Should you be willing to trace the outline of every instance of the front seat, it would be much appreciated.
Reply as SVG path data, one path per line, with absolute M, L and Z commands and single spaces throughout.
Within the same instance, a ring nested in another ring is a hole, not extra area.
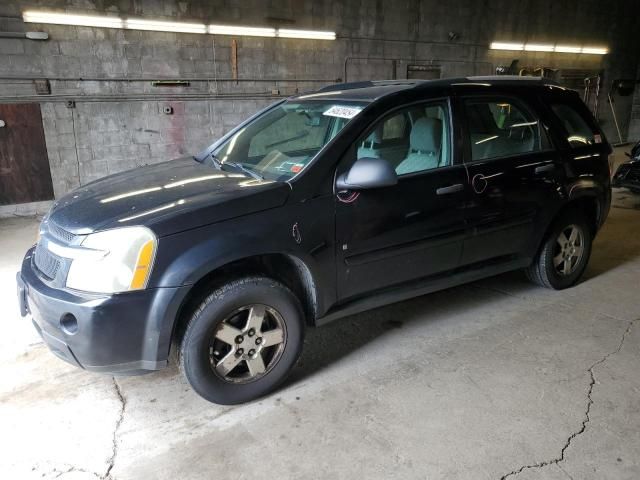
M 416 121 L 412 128 L 410 135 L 410 148 L 407 156 L 396 168 L 396 174 L 402 174 L 436 168 L 440 165 L 441 157 L 442 127 L 442 121 L 438 119 L 427 117 L 422 117 Z

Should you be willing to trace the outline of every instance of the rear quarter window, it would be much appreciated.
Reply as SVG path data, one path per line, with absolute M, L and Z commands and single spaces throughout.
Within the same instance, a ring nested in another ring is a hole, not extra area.
M 553 103 L 551 108 L 560 121 L 566 133 L 566 139 L 570 146 L 574 148 L 578 148 L 602 142 L 601 136 L 590 126 L 590 122 L 585 118 L 584 114 L 569 104 L 561 103 Z

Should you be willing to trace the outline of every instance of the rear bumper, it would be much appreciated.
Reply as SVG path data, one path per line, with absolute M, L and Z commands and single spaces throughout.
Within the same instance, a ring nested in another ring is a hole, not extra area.
M 187 287 L 150 289 L 113 295 L 92 295 L 48 286 L 35 271 L 31 261 L 34 249 L 30 249 L 24 258 L 21 270 L 17 275 L 17 285 L 20 309 L 22 316 L 31 315 L 34 326 L 52 352 L 67 362 L 84 369 L 106 373 L 136 374 L 159 369 L 166 366 L 174 321 Z

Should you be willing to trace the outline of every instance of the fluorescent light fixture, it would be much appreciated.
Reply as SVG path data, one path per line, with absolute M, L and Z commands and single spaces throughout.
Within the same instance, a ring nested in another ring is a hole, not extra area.
M 528 43 L 495 42 L 490 43 L 490 49 L 495 50 L 522 51 L 547 52 L 566 53 L 577 53 L 603 55 L 608 54 L 608 49 L 601 47 L 585 47 L 565 45 L 538 44 Z
M 110 28 L 125 28 L 122 18 L 110 16 L 98 16 L 80 15 L 61 13 L 54 13 L 34 11 L 25 11 L 23 14 L 23 20 L 27 23 L 39 23 L 65 25 L 82 26 Z
M 555 47 L 555 52 L 562 53 L 581 53 L 582 49 L 581 47 L 573 46 L 563 46 L 559 45 Z
M 335 32 L 327 31 L 296 30 L 288 29 L 278 29 L 277 34 L 278 37 L 287 38 L 309 39 L 328 40 L 335 40 L 336 36 Z
M 248 36 L 271 37 L 276 37 L 276 29 L 272 28 L 264 28 L 250 27 L 236 26 L 208 25 L 208 33 L 212 34 L 229 35 Z
M 524 50 L 527 51 L 548 52 L 553 52 L 554 50 L 554 46 L 552 45 L 535 44 L 531 44 L 527 43 L 526 45 L 525 43 Z
M 200 24 L 179 22 L 172 22 L 151 20 L 135 19 L 124 20 L 124 28 L 134 30 L 162 31 L 167 32 L 194 33 L 202 34 L 207 33 L 207 28 L 204 24 Z
M 263 37 L 273 37 L 326 40 L 336 40 L 336 32 L 324 31 L 280 29 L 265 27 L 258 27 L 205 24 L 142 19 L 138 18 L 123 18 L 112 16 L 81 15 L 30 10 L 23 12 L 23 20 L 27 23 L 34 23 L 79 26 L 136 30 L 205 34 L 246 36 Z
M 591 54 L 604 55 L 608 53 L 608 49 L 604 48 L 597 48 L 586 47 L 582 48 L 582 53 L 587 54 Z
M 524 50 L 524 44 L 520 43 L 514 43 L 496 42 L 492 42 L 490 46 L 490 49 L 499 50 Z

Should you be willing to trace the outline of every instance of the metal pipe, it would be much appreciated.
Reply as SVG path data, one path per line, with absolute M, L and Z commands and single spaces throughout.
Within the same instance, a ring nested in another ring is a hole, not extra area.
M 344 82 L 348 82 L 348 76 L 347 72 L 348 62 L 351 60 L 371 60 L 394 61 L 412 62 L 421 63 L 429 63 L 433 65 L 444 62 L 449 63 L 468 63 L 476 65 L 481 64 L 488 65 L 492 68 L 494 64 L 484 61 L 480 62 L 476 61 L 470 61 L 454 59 L 421 59 L 409 58 L 387 57 L 375 57 L 345 56 L 343 71 Z
M 610 93 L 607 94 L 607 95 L 611 109 L 614 121 L 618 135 L 620 143 L 624 143 L 622 138 L 621 133 L 617 119 L 617 118 L 614 107 L 613 106 L 613 102 Z
M 457 46 L 480 47 L 487 49 L 489 49 L 489 45 L 486 43 L 458 42 L 453 43 L 449 41 L 436 41 L 424 40 L 408 39 L 386 38 L 381 41 L 385 42 L 404 43 L 433 45 L 440 46 L 444 45 L 449 46 Z M 336 34 L 336 40 L 351 40 L 374 41 L 378 41 L 382 39 L 372 37 L 352 36 Z
M 180 76 L 172 77 L 139 77 L 135 78 L 127 77 L 66 77 L 35 75 L 0 75 L 0 80 L 39 80 L 62 81 L 77 81 L 114 82 L 140 82 L 163 81 L 173 81 L 177 80 L 193 82 L 211 82 L 215 81 L 222 82 L 247 82 L 266 83 L 270 82 L 295 83 L 340 83 L 343 79 L 323 79 L 315 78 L 307 79 L 293 78 L 289 79 L 279 78 L 240 78 L 236 79 L 232 78 L 198 77 L 184 77 Z
M 88 102 L 115 102 L 170 101 L 211 100 L 247 100 L 270 99 L 277 99 L 286 98 L 288 95 L 275 95 L 271 93 L 224 94 L 212 94 L 208 93 L 194 94 L 148 94 L 126 95 L 73 95 L 69 94 L 45 95 L 0 96 L 0 103 L 45 103 L 52 102 L 57 103 L 66 102 L 71 100 L 77 103 Z
M 44 32 L 33 32 L 0 32 L 0 38 L 6 38 L 25 39 L 41 41 L 47 40 L 49 37 L 48 33 Z
M 12 38 L 25 39 L 27 35 L 23 32 L 0 32 L 0 38 Z

